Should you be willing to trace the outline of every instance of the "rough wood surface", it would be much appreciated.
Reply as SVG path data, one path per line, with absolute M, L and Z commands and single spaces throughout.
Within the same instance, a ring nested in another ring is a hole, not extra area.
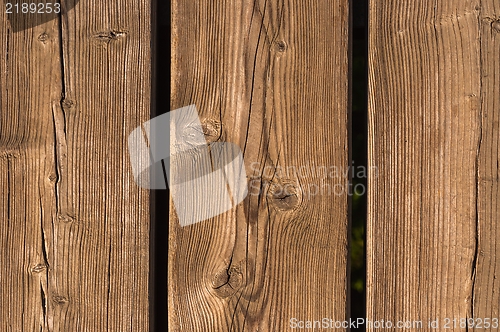
M 346 169 L 348 163 L 348 1 L 257 1 L 231 2 L 219 0 L 201 3 L 184 0 L 174 0 L 172 6 L 172 110 L 196 103 L 209 141 L 234 142 L 242 149 L 251 193 L 237 208 L 211 219 L 181 228 L 175 212 L 175 206 L 171 205 L 169 248 L 169 328 L 173 331 L 290 331 L 290 320 L 346 319 L 347 314 L 347 254 L 348 201 L 346 195 L 327 194 L 326 186 L 345 185 L 346 179 L 332 178 L 325 179 L 309 174 L 275 174 L 274 167 L 331 166 Z M 310 195 L 312 185 L 323 186 L 324 194 Z M 278 189 L 288 184 L 291 195 L 280 195 Z
M 481 120 L 479 154 L 477 162 L 478 171 L 477 176 L 477 233 L 478 239 L 475 264 L 476 264 L 473 289 L 473 315 L 478 318 L 491 317 L 500 318 L 500 227 L 498 223 L 500 216 L 500 79 L 500 2 L 492 0 L 483 1 L 480 19 L 481 63 Z
M 5 301 L 0 307 L 0 331 L 148 331 L 149 194 L 134 184 L 127 153 L 127 135 L 149 117 L 150 87 L 150 3 L 146 1 L 121 1 L 106 2 L 82 1 L 66 14 L 63 3 L 63 14 L 54 20 L 17 32 L 12 31 L 3 8 L 0 14 L 0 76 L 0 229 L 0 295 Z
M 499 318 L 499 293 L 498 273 L 500 254 L 498 247 L 499 187 L 499 95 L 500 7 L 497 0 L 474 0 L 414 1 L 370 1 L 369 140 L 369 160 L 379 171 L 370 173 L 369 186 L 367 244 L 368 257 L 367 268 L 367 313 L 370 320 L 422 320 L 422 331 L 435 330 L 428 327 L 429 320 L 439 319 L 439 330 L 444 330 L 445 319 L 483 318 Z M 466 327 L 457 320 L 457 325 L 450 324 L 448 330 L 462 331 L 474 330 L 472 326 Z

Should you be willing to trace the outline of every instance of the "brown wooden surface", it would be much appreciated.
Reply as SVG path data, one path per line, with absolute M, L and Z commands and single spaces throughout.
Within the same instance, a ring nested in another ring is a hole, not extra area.
M 400 1 L 371 1 L 370 9 L 369 132 L 369 163 L 378 167 L 378 177 L 372 171 L 369 182 L 367 245 L 368 256 L 367 315 L 370 320 L 423 320 L 425 332 L 429 320 L 440 319 L 440 331 L 445 319 L 478 318 L 499 318 L 499 291 L 498 274 L 500 251 L 498 247 L 499 187 L 499 98 L 500 4 L 495 0 L 471 1 L 467 0 L 419 1 Z M 449 330 L 466 331 L 465 327 L 451 325 Z
M 225 1 L 199 2 L 175 0 L 172 5 L 172 95 L 171 110 L 196 103 L 209 140 L 235 142 L 243 151 L 249 180 L 256 180 L 263 189 L 260 195 L 251 195 L 235 209 L 212 219 L 181 228 L 171 204 L 169 246 L 169 329 L 175 331 L 289 331 L 290 319 L 311 320 L 326 317 L 343 321 L 347 314 L 347 235 L 348 213 L 347 196 L 321 195 L 307 198 L 307 185 L 332 185 L 345 182 L 339 179 L 322 180 L 313 176 L 278 176 L 270 171 L 259 177 L 264 166 L 298 167 L 309 164 L 346 168 L 348 163 L 348 1 L 279 1 L 231 2 Z M 291 182 L 297 193 L 287 197 L 278 195 L 272 189 Z
M 72 10 L 56 19 L 23 31 L 13 32 L 2 9 L 0 16 L 0 156 L 0 249 L 0 296 L 3 300 L 0 310 L 0 331 L 148 331 L 149 194 L 134 184 L 127 153 L 127 135 L 149 117 L 150 87 L 150 1 L 122 1 L 105 2 L 82 1 Z
M 500 311 L 500 260 L 500 249 L 498 245 L 500 237 L 500 227 L 498 223 L 500 216 L 500 130 L 499 126 L 500 118 L 500 5 L 498 1 L 482 1 L 482 10 L 480 18 L 481 64 L 481 131 L 478 161 L 477 188 L 478 247 L 476 253 L 476 264 L 473 291 L 473 311 L 474 317 L 500 317 Z

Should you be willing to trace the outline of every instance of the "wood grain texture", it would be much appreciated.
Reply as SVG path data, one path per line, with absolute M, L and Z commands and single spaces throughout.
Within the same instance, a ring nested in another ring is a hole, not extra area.
M 497 271 L 500 261 L 496 221 L 499 215 L 498 165 L 499 121 L 499 67 L 498 58 L 500 35 L 499 22 L 500 8 L 496 0 L 454 0 L 428 1 L 370 1 L 369 134 L 369 160 L 379 171 L 370 173 L 369 182 L 367 245 L 368 256 L 367 297 L 367 313 L 370 320 L 422 320 L 424 331 L 430 330 L 428 320 L 439 319 L 441 331 L 445 319 L 499 317 L 499 305 Z M 467 331 L 467 327 L 450 325 L 450 330 Z
M 54 20 L 19 32 L 13 32 L 2 9 L 0 23 L 0 36 L 3 47 L 0 53 L 0 216 L 2 223 L 0 230 L 1 265 L 0 274 L 0 294 L 5 303 L 0 308 L 0 331 L 148 331 L 149 194 L 134 184 L 127 152 L 127 135 L 150 116 L 150 2 L 118 0 L 110 2 L 81 1 L 72 11 L 64 12 L 68 2 L 63 3 L 63 14 Z
M 498 223 L 500 216 L 500 77 L 500 2 L 492 0 L 486 1 L 482 0 L 482 6 L 480 27 L 481 41 L 481 132 L 478 161 L 477 188 L 477 199 L 478 237 L 473 295 L 473 317 L 500 317 L 500 227 Z
M 344 169 L 348 166 L 348 1 L 262 1 L 230 2 L 226 1 L 198 2 L 175 0 L 172 5 L 172 110 L 195 103 L 198 108 L 208 141 L 234 142 L 243 152 L 249 184 L 249 196 L 237 207 L 217 217 L 186 227 L 180 227 L 172 202 L 169 232 L 169 329 L 175 331 L 290 331 L 290 319 L 315 320 L 325 317 L 343 321 L 347 315 L 347 251 L 348 203 L 347 195 L 332 193 L 335 183 L 345 187 L 347 179 L 323 177 L 311 173 L 297 174 L 292 169 L 307 165 L 332 166 Z M 313 185 L 324 192 L 313 195 Z M 277 167 L 288 168 L 289 172 L 276 172 Z M 279 191 L 286 186 L 289 191 L 286 195 Z

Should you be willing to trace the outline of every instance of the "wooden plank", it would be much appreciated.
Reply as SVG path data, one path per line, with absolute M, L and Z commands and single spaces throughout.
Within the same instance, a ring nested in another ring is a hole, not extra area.
M 500 228 L 498 221 L 500 214 L 500 140 L 500 60 L 499 56 L 500 48 L 500 2 L 492 0 L 482 1 L 482 9 L 480 18 L 481 50 L 481 131 L 478 162 L 477 195 L 478 241 L 477 245 L 475 275 L 473 289 L 473 313 L 475 318 L 495 317 L 500 319 L 500 284 L 499 274 L 500 264 L 500 248 L 499 244 Z
M 398 321 L 419 320 L 423 321 L 423 331 L 429 330 L 428 321 L 439 319 L 439 330 L 444 329 L 445 318 L 457 319 L 457 325 L 449 324 L 450 330 L 465 331 L 465 326 L 459 324 L 462 318 L 498 318 L 498 284 L 495 271 L 500 253 L 495 249 L 499 194 L 498 189 L 498 76 L 498 55 L 500 36 L 498 29 L 499 8 L 495 1 L 463 0 L 427 1 L 374 1 L 370 2 L 369 139 L 369 163 L 378 168 L 369 175 L 367 247 L 367 304 L 368 319 Z
M 134 184 L 126 147 L 128 133 L 148 119 L 150 112 L 150 3 L 146 1 L 120 1 L 111 2 L 81 1 L 73 10 L 74 0 L 63 4 L 63 14 L 45 23 L 26 23 L 25 29 L 13 30 L 3 10 L 1 14 L 0 35 L 4 47 L 0 52 L 1 81 L 0 86 L 0 214 L 3 224 L 0 230 L 0 243 L 2 251 L 0 278 L 0 294 L 6 302 L 0 309 L 0 330 L 6 331 L 148 331 L 149 194 Z M 40 19 L 32 16 L 26 20 Z
M 172 202 L 169 232 L 169 328 L 173 331 L 289 331 L 292 317 L 298 320 L 316 320 L 324 318 L 343 320 L 347 317 L 348 202 L 347 195 L 333 195 L 333 185 L 346 186 L 347 179 L 294 173 L 293 168 L 310 165 L 344 168 L 348 167 L 348 1 L 279 1 L 229 2 L 220 0 L 201 3 L 182 0 L 174 0 L 172 6 L 172 95 L 171 110 L 193 104 L 198 108 L 208 141 L 234 142 L 243 152 L 249 184 L 249 196 L 237 207 L 219 216 L 181 228 Z M 286 196 L 278 192 L 287 184 L 290 191 Z M 323 193 L 314 195 L 314 186 L 323 188 Z M 290 172 L 275 172 L 277 167 L 288 168 Z

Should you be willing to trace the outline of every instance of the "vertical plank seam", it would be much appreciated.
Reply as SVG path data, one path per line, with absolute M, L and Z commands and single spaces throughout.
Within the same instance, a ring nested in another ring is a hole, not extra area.
M 479 109 L 479 134 L 476 161 L 476 178 L 475 207 L 476 211 L 475 226 L 475 251 L 472 263 L 472 272 L 471 276 L 472 284 L 471 290 L 470 309 L 471 318 L 474 318 L 475 289 L 476 283 L 476 277 L 479 253 L 479 233 L 480 231 L 479 206 L 480 168 L 480 159 L 483 136 L 483 109 L 484 105 L 483 86 L 483 53 L 482 46 L 483 48 L 482 33 L 482 0 L 480 0 L 479 5 L 480 9 L 478 15 L 479 52 L 479 72 L 480 76 L 479 97 L 480 102 Z
M 67 200 L 62 201 L 61 192 L 61 186 L 64 190 L 63 182 L 64 172 L 66 166 L 67 150 L 66 123 L 66 115 L 64 109 L 64 102 L 66 94 L 65 71 L 64 46 L 63 37 L 64 39 L 62 20 L 63 22 L 63 11 L 61 11 L 59 15 L 58 30 L 59 28 L 59 44 L 61 84 L 61 99 L 57 101 L 53 101 L 53 111 L 55 151 L 56 174 L 55 189 L 55 195 L 56 215 L 58 219 L 64 222 L 71 222 L 74 218 L 74 216 L 68 212 Z
M 39 279 L 40 283 L 40 291 L 43 319 L 43 325 L 40 326 L 40 331 L 43 331 L 43 328 L 47 326 L 48 321 L 47 316 L 47 296 L 46 292 L 48 292 L 49 268 L 50 266 L 47 251 L 47 247 L 45 235 L 45 231 L 43 225 L 43 212 L 42 195 L 40 191 L 39 192 L 40 216 L 41 239 L 42 253 L 43 258 L 44 262 L 45 283 L 45 291 L 44 288 L 43 279 L 41 278 Z M 37 266 L 35 271 L 40 271 L 41 267 Z

